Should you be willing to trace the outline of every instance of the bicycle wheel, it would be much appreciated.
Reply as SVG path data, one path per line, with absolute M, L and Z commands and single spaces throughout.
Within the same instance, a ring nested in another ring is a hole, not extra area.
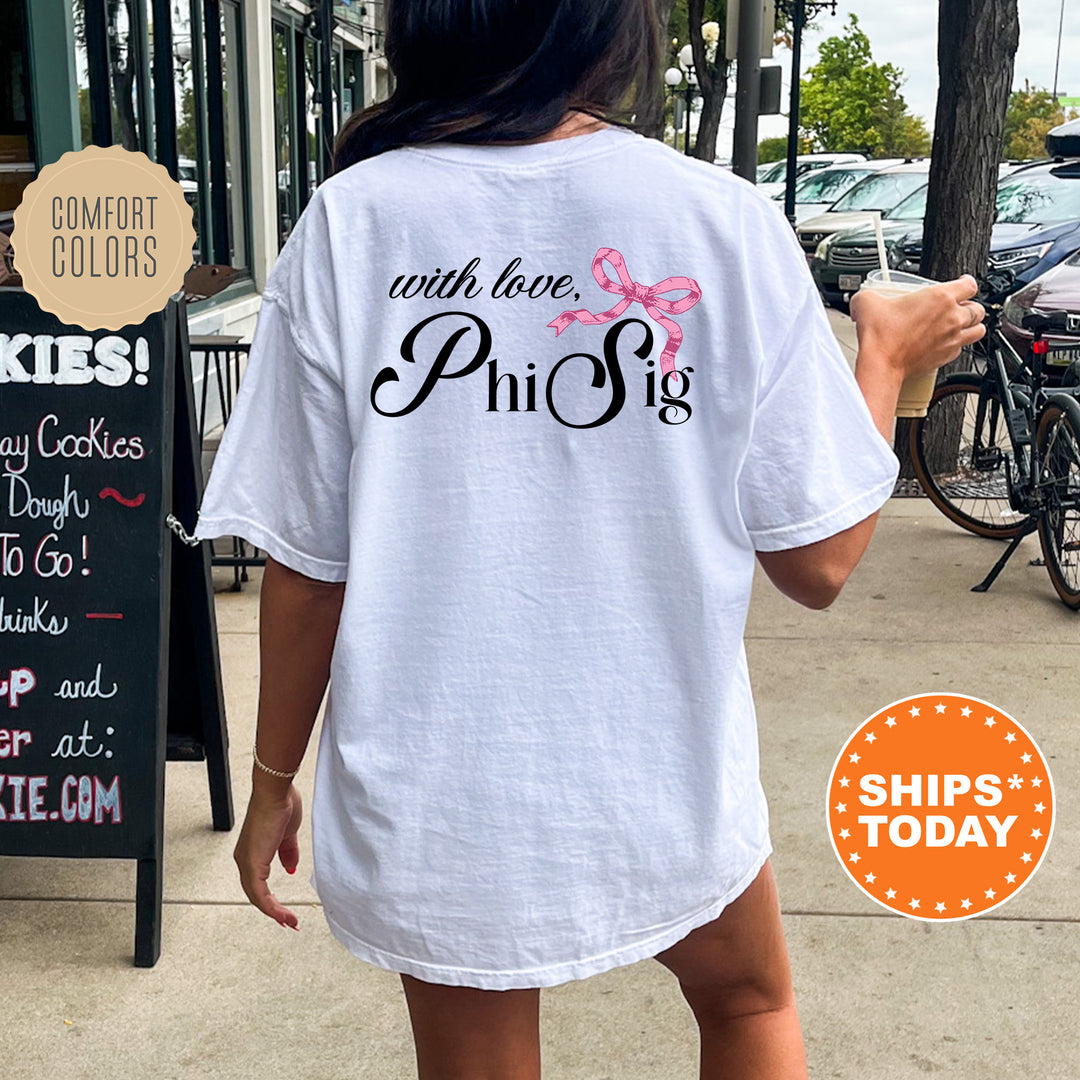
M 930 500 L 951 521 L 976 535 L 1009 540 L 1022 531 L 1027 518 L 1011 508 L 1008 494 L 1007 471 L 1010 467 L 1010 444 L 999 393 L 975 374 L 950 380 L 936 388 L 925 417 L 912 420 L 910 427 L 910 452 L 916 476 Z
M 1053 399 L 1042 409 L 1037 428 L 1037 445 L 1042 466 L 1040 484 L 1043 496 L 1043 508 L 1039 514 L 1038 529 L 1045 563 L 1052 582 L 1062 601 L 1071 608 L 1080 610 L 1080 403 Z

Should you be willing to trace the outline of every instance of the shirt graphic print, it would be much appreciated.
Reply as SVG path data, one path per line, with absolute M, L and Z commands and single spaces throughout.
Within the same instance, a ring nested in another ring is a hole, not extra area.
M 400 349 L 401 360 L 423 366 L 416 350 L 421 333 L 444 340 L 427 327 L 449 325 L 446 339 L 425 371 L 423 381 L 415 396 L 398 410 L 382 408 L 376 398 L 385 383 L 402 381 L 398 369 L 392 366 L 380 370 L 371 387 L 371 407 L 383 416 L 401 416 L 420 406 L 442 379 L 463 378 L 480 370 L 487 370 L 487 412 L 499 411 L 500 386 L 506 382 L 507 411 L 537 411 L 536 364 L 529 363 L 530 374 L 524 376 L 525 402 L 519 407 L 519 376 L 510 372 L 499 374 L 498 361 L 490 356 L 494 342 L 489 326 L 482 318 L 464 311 L 442 311 L 425 318 L 409 330 Z M 575 321 L 590 326 L 606 325 L 619 318 L 636 301 L 667 335 L 659 355 L 660 399 L 666 407 L 659 414 L 663 423 L 682 423 L 692 412 L 689 404 L 671 396 L 670 383 L 681 378 L 684 396 L 690 370 L 679 372 L 674 362 L 682 337 L 681 329 L 671 316 L 684 313 L 701 299 L 701 291 L 695 280 L 674 276 L 650 287 L 631 280 L 620 252 L 600 247 L 592 261 L 592 274 L 600 288 L 620 295 L 620 301 L 607 311 L 565 310 L 547 325 L 558 335 Z M 626 381 L 619 357 L 619 344 L 626 322 L 614 324 L 604 339 L 603 359 L 587 353 L 570 353 L 556 362 L 547 376 L 542 391 L 551 417 L 569 427 L 595 427 L 614 419 L 626 403 Z M 554 401 L 560 369 L 574 357 L 592 361 L 592 386 L 607 390 L 608 398 L 603 412 L 593 420 L 578 423 L 561 415 Z M 432 275 L 398 275 L 388 291 L 389 298 L 435 297 L 453 300 L 460 290 L 468 300 L 486 293 L 476 278 L 480 260 L 474 256 L 461 271 L 436 269 Z M 534 300 L 570 297 L 581 300 L 570 275 L 537 275 L 530 284 L 518 270 L 522 258 L 514 256 L 496 278 L 489 294 L 494 298 L 527 297 Z M 641 358 L 653 353 L 654 330 L 646 323 L 644 341 L 633 350 Z M 472 354 L 460 368 L 452 362 L 458 342 L 473 346 Z M 647 373 L 647 405 L 655 408 L 657 372 Z M 661 294 L 683 289 L 687 294 L 673 302 Z M 611 280 L 603 270 L 605 261 L 613 265 L 619 278 Z M 647 365 L 652 369 L 657 362 L 649 358 Z M 468 320 L 479 333 L 471 334 Z
M 310 804 L 314 884 L 333 935 L 363 961 L 437 983 L 495 989 L 559 985 L 653 956 L 716 916 L 753 880 L 771 850 L 766 799 L 759 778 L 756 722 L 742 639 L 756 552 L 807 545 L 850 527 L 884 505 L 896 479 L 898 462 L 877 430 L 832 332 L 797 241 L 777 208 L 740 179 L 647 138 L 613 127 L 565 139 L 511 146 L 441 144 L 390 151 L 355 165 L 321 183 L 277 259 L 265 288 L 247 369 L 209 480 L 196 532 L 202 538 L 240 534 L 298 573 L 346 584 Z

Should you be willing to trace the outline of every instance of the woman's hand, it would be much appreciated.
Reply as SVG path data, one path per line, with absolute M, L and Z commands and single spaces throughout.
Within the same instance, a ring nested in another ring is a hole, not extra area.
M 234 852 L 244 892 L 253 905 L 283 926 L 299 929 L 297 916 L 278 901 L 267 885 L 274 856 L 279 855 L 282 866 L 291 874 L 295 872 L 299 859 L 298 831 L 302 820 L 302 799 L 292 783 L 282 790 L 269 789 L 255 782 L 242 828 Z
M 923 288 L 901 297 L 884 297 L 871 290 L 861 290 L 852 297 L 850 304 L 852 318 L 856 324 L 860 353 L 865 349 L 874 353 L 893 370 L 898 380 L 930 372 L 955 359 L 963 348 L 980 340 L 987 333 L 983 321 L 985 309 L 971 298 L 979 292 L 975 277 L 966 275 L 958 279 Z

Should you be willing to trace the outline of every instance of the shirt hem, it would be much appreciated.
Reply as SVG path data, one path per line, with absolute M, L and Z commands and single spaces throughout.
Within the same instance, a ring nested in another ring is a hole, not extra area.
M 882 507 L 887 502 L 895 487 L 897 467 L 888 480 L 884 481 L 841 506 L 819 517 L 794 525 L 779 526 L 759 531 L 748 531 L 756 551 L 776 551 L 803 546 L 828 538 L 860 522 Z
M 424 963 L 379 949 L 346 930 L 323 909 L 332 936 L 354 956 L 385 970 L 438 984 L 496 990 L 550 987 L 596 975 L 652 957 L 685 937 L 693 930 L 713 920 L 752 883 L 773 851 L 770 839 L 766 839 L 747 871 L 722 897 L 653 937 L 626 947 L 579 960 L 527 969 L 499 971 Z
M 341 582 L 346 580 L 347 564 L 323 559 L 299 551 L 271 530 L 255 521 L 240 516 L 203 518 L 200 514 L 195 531 L 195 538 L 202 540 L 228 535 L 240 536 L 266 552 L 276 561 L 297 572 L 317 580 Z

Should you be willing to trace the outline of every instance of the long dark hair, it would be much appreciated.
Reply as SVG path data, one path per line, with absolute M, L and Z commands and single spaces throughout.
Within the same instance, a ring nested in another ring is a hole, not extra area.
M 571 108 L 618 126 L 634 128 L 627 100 L 632 92 L 653 86 L 658 78 L 661 48 L 655 0 L 386 0 L 386 54 L 396 81 L 391 98 L 349 117 L 336 138 L 333 172 L 338 172 L 359 161 L 400 146 L 445 141 L 477 143 L 532 141 L 552 131 Z

